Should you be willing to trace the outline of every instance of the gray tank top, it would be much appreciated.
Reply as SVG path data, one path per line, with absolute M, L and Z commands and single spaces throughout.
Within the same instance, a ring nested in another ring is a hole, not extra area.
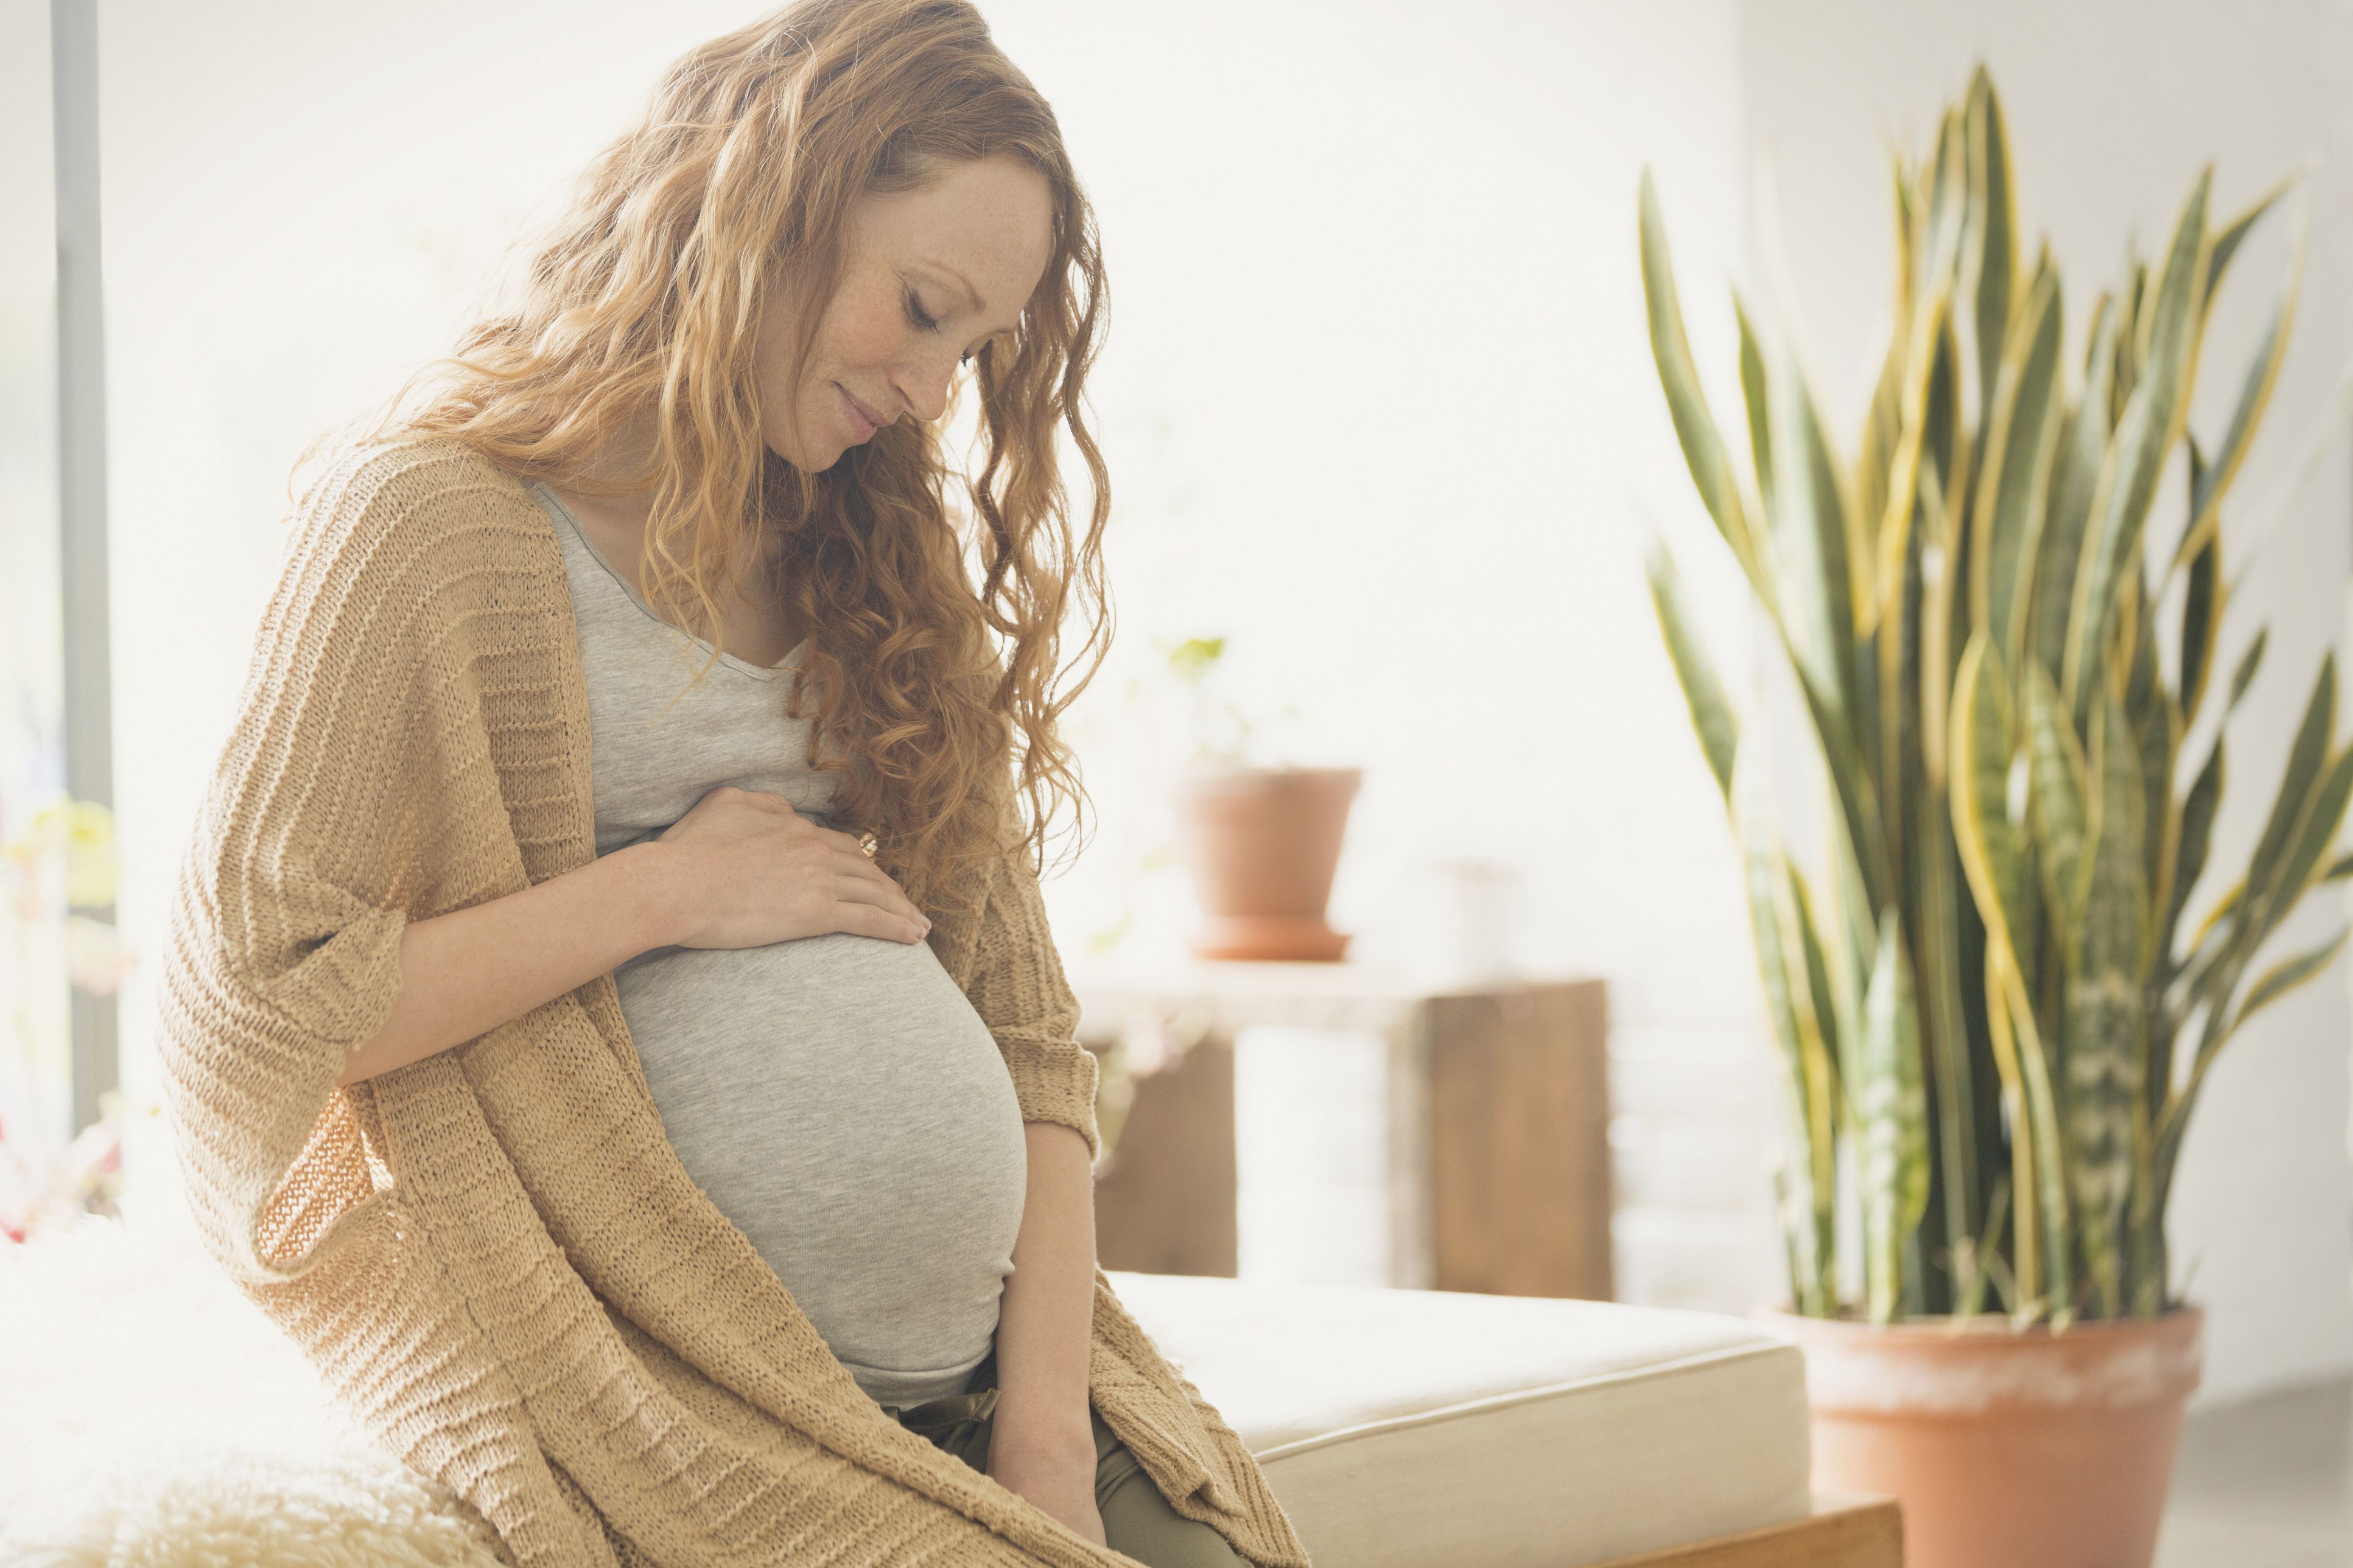
M 979 1016 L 926 944 L 835 933 L 742 950 L 652 949 L 614 970 L 620 1003 L 667 1134 L 687 1171 L 771 1265 L 837 1356 L 877 1403 L 901 1407 L 960 1391 L 991 1347 L 1026 1192 L 1026 1150 L 1019 1107 L 1000 1053 Z M 729 656 L 681 697 L 711 646 L 660 619 L 595 549 L 567 507 L 535 481 L 531 487 L 563 542 L 588 692 L 596 853 L 656 837 L 719 784 L 777 793 L 828 826 L 834 778 L 807 765 L 807 725 L 787 707 L 798 647 L 773 668 Z

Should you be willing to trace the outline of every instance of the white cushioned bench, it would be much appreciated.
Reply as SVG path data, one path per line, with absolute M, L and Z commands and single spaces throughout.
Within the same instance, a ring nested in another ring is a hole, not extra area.
M 1316 1562 L 1355 1568 L 1564 1568 L 1797 1521 L 1810 1513 L 1809 1447 L 1802 1356 L 1742 1319 L 1587 1302 L 1357 1287 L 1268 1286 L 1226 1279 L 1117 1273 L 1113 1282 L 1139 1321 L 1246 1440 Z
M 1113 1282 L 1138 1319 L 1248 1441 L 1321 1568 L 1566 1568 L 1752 1531 L 1774 1536 L 1810 1513 L 1802 1365 L 1799 1352 L 1740 1320 L 1580 1302 L 1119 1274 Z M 187 1243 L 97 1223 L 0 1254 L 0 1562 L 58 1568 L 241 1562 L 263 1568 L 485 1568 L 497 1559 L 438 1488 L 399 1464 L 326 1398 L 306 1363 Z

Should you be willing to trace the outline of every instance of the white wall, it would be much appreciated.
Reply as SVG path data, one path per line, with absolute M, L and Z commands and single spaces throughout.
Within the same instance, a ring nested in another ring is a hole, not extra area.
M 2353 268 L 2353 97 L 2345 7 L 2311 0 L 2220 8 L 2189 0 L 1979 1 L 1966 7 L 1881 0 L 1749 0 L 1739 25 L 1746 142 L 1777 168 L 1787 248 L 1800 308 L 1826 387 L 1853 429 L 1884 325 L 1888 268 L 1885 145 L 1916 149 L 1981 56 L 2004 96 L 2027 234 L 2048 234 L 2065 284 L 2071 341 L 2079 342 L 2093 295 L 2113 283 L 2128 235 L 2147 253 L 2162 242 L 2199 164 L 2216 163 L 2215 204 L 2232 213 L 2314 152 L 2324 159 L 2310 184 L 2310 247 L 2296 330 L 2268 419 L 2224 521 L 2233 567 L 2256 506 L 2284 477 L 2353 353 L 2353 310 L 2343 283 Z M 2341 966 L 2252 1024 L 2212 1075 L 2186 1149 L 2171 1219 L 2178 1279 L 2210 1313 L 2209 1401 L 2353 1366 L 2352 1174 L 2347 1156 L 2348 1003 Z M 2261 555 L 2222 632 L 2229 664 L 2261 624 L 2272 628 L 2263 672 L 2232 730 L 2228 781 L 2209 875 L 2189 908 L 2195 921 L 2253 850 L 2320 657 L 2341 641 L 2352 496 L 2338 409 L 2321 466 Z M 2288 226 L 2278 223 L 2236 261 L 2207 341 L 2194 427 L 2219 432 L 2285 261 Z M 2274 958 L 2325 942 L 2345 920 L 2339 900 L 2312 898 L 2279 941 Z M 2159 515 L 2154 537 L 2178 537 L 2179 517 Z M 2201 757 L 2211 720 L 2194 731 L 2187 756 Z

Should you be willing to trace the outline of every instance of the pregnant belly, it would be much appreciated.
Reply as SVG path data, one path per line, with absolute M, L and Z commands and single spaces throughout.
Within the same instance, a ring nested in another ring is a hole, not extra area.
M 913 1389 L 952 1393 L 989 1346 L 1026 1190 L 1026 1157 L 1019 1108 L 1000 1054 L 977 1015 L 927 946 L 839 934 L 740 950 L 654 949 L 614 972 L 620 1001 L 666 1132 L 689 1173 L 769 1262 L 835 1352 L 879 1400 L 904 1403 Z

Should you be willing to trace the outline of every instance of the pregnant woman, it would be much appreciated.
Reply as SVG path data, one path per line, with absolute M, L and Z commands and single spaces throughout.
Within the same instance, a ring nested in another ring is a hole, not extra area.
M 520 290 L 365 429 L 346 435 L 309 489 L 179 880 L 159 1001 L 164 1080 L 195 1211 L 215 1256 L 387 1445 L 443 1486 L 514 1564 L 1306 1563 L 1250 1455 L 1126 1313 L 1093 1258 L 1093 1074 L 1035 886 L 1045 828 L 1076 786 L 1054 720 L 1094 665 L 1060 655 L 1066 620 L 1099 661 L 1105 474 L 1080 410 L 1103 295 L 1093 225 L 1050 110 L 961 0 L 807 0 L 684 57 L 530 257 Z M 959 391 L 975 412 L 969 474 L 949 468 L 939 426 Z M 1057 461 L 1064 439 L 1088 468 L 1088 507 L 1074 525 Z

